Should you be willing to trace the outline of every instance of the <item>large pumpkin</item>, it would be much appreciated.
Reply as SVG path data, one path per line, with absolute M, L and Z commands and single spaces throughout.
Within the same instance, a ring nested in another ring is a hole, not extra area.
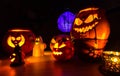
M 53 57 L 55 57 L 56 60 L 64 60 L 62 61 L 66 60 L 70 60 L 74 55 L 74 47 L 72 42 L 70 36 L 66 35 L 58 35 L 54 37 L 53 37 L 50 43 L 50 47 L 52 51 Z
M 104 10 L 99 8 L 92 7 L 90 8 L 86 8 L 82 10 L 78 11 L 80 12 L 76 15 L 73 25 L 72 26 L 71 32 L 70 30 L 71 37 L 73 40 L 74 41 L 77 53 L 81 56 L 88 56 L 89 59 L 89 57 L 93 58 L 96 58 L 100 56 L 107 42 L 108 36 L 109 38 L 110 31 L 110 27 L 108 22 L 105 16 L 105 12 Z
M 6 53 L 11 54 L 12 53 L 14 49 L 16 44 L 20 44 L 18 45 L 20 46 L 22 51 L 26 54 L 32 51 L 34 43 L 35 37 L 34 33 L 30 30 L 28 29 L 10 29 L 12 30 L 8 30 L 8 31 L 5 35 L 2 42 L 3 49 Z

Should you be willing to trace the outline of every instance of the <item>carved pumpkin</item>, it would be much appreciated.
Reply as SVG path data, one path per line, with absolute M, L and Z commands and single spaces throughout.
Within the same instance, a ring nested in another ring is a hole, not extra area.
M 91 7 L 92 8 L 87 8 L 79 11 L 79 13 L 77 14 L 73 24 L 72 27 L 71 32 L 70 30 L 71 37 L 73 40 L 75 44 L 76 50 L 77 52 L 75 53 L 81 54 L 82 57 L 82 55 L 85 56 L 85 55 L 92 58 L 96 58 L 100 56 L 103 51 L 103 49 L 105 46 L 107 42 L 108 36 L 109 38 L 110 31 L 110 27 L 108 22 L 106 18 L 105 17 L 105 12 L 104 10 L 99 8 Z
M 72 41 L 71 43 L 71 39 L 70 36 L 66 35 L 58 35 L 54 37 L 53 37 L 50 43 L 50 47 L 52 51 L 53 57 L 57 60 L 69 60 L 73 57 L 74 53 L 74 47 Z
M 32 31 L 27 29 L 10 29 L 12 30 L 8 30 L 8 31 L 4 37 L 2 42 L 3 48 L 3 49 L 6 53 L 11 54 L 12 53 L 14 49 L 16 44 L 20 44 L 18 45 L 20 46 L 22 51 L 26 54 L 32 51 L 34 45 L 33 41 L 34 43 L 35 37 Z
M 44 54 L 44 50 L 46 47 L 46 45 L 43 41 L 42 37 L 40 36 L 38 37 L 36 37 L 33 49 L 33 56 L 36 57 L 43 56 Z

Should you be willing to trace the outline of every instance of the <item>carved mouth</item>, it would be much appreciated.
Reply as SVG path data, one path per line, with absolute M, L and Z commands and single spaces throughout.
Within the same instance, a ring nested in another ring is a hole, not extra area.
M 77 32 L 84 33 L 89 31 L 95 27 L 96 24 L 97 26 L 98 22 L 95 22 L 94 24 L 84 27 L 79 28 L 75 28 L 73 29 Z
M 54 55 L 62 55 L 62 52 L 53 52 Z

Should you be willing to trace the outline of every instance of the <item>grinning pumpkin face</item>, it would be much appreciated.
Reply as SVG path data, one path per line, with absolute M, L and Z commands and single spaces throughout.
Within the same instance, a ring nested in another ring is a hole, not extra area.
M 89 56 L 91 56 L 95 58 L 96 58 L 98 55 L 99 57 L 102 52 L 102 50 L 105 46 L 110 33 L 110 29 L 108 21 L 106 20 L 104 10 L 103 10 L 99 8 L 91 7 L 92 8 L 87 8 L 79 11 L 79 13 L 77 14 L 75 19 L 70 33 L 73 40 L 79 40 L 80 44 L 79 42 L 80 46 L 78 46 L 82 48 L 80 48 L 82 51 L 82 53 L 89 54 Z M 74 43 L 77 45 L 79 44 Z
M 50 44 L 50 47 L 52 51 L 53 55 L 54 56 L 56 60 L 68 60 L 72 58 L 74 54 L 74 48 L 72 43 L 71 40 L 70 36 L 66 35 L 60 35 L 53 37 Z
M 71 32 L 71 36 L 76 39 L 85 38 L 93 38 L 97 37 L 99 39 L 107 39 L 109 35 L 110 31 L 109 25 L 106 19 L 105 18 L 104 11 L 98 8 L 88 8 L 81 10 L 76 16 L 76 17 L 73 24 Z M 95 30 L 97 35 L 96 37 L 95 32 Z

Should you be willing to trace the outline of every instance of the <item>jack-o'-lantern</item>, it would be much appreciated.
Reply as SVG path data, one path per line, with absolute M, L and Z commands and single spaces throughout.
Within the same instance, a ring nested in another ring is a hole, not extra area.
M 76 48 L 76 53 L 81 54 L 81 57 L 83 54 L 83 56 L 87 55 L 89 59 L 89 57 L 90 57 L 94 59 L 100 57 L 101 53 L 102 53 L 105 46 L 106 46 L 107 40 L 109 36 L 110 32 L 110 27 L 108 22 L 105 16 L 105 10 L 99 8 L 91 7 L 92 8 L 87 8 L 79 11 L 79 12 L 76 16 L 76 17 L 72 26 L 72 28 L 70 32 L 71 37 L 73 40 L 75 44 L 74 44 Z
M 74 55 L 74 48 L 73 44 L 69 35 L 56 35 L 58 36 L 54 36 L 51 41 L 50 43 L 50 47 L 52 51 L 53 57 L 57 60 L 63 61 L 62 60 L 64 61 L 65 60 L 70 60 Z
M 30 30 L 28 29 L 10 29 L 12 30 L 8 30 L 8 31 L 5 35 L 2 41 L 3 50 L 7 53 L 10 54 L 12 53 L 15 47 L 15 45 L 19 44 L 19 46 L 20 46 L 22 51 L 26 54 L 32 51 L 34 45 L 35 37 L 34 33 Z

